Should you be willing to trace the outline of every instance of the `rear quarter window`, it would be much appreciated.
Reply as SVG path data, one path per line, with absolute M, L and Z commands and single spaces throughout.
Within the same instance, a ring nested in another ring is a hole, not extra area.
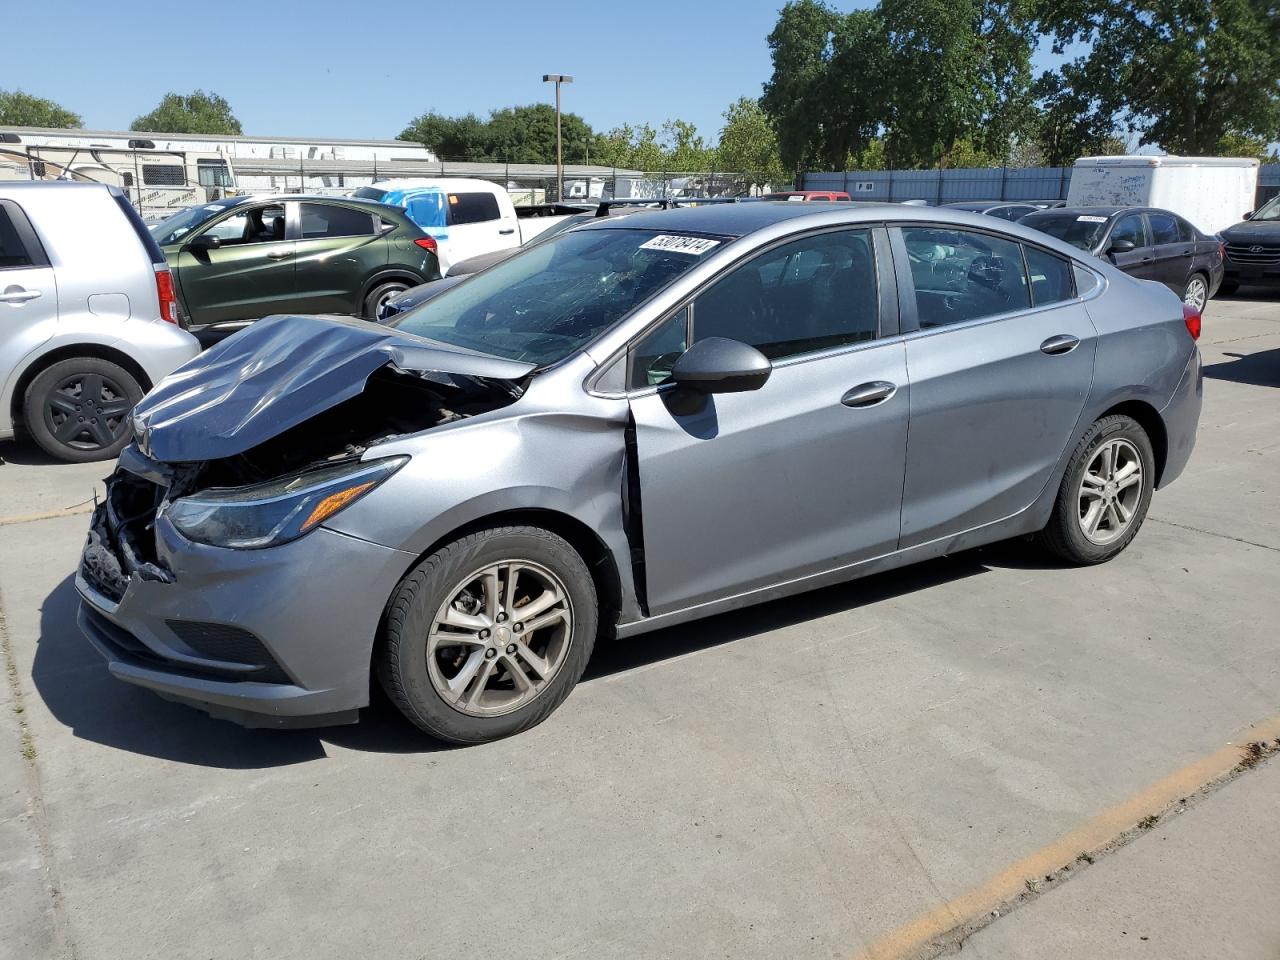
M 0 205 L 0 269 L 27 267 L 33 265 L 33 259 L 20 235 L 14 221 L 5 205 Z
M 451 193 L 447 196 L 450 225 L 460 225 L 492 221 L 500 219 L 500 211 L 497 199 L 494 195 L 487 193 Z

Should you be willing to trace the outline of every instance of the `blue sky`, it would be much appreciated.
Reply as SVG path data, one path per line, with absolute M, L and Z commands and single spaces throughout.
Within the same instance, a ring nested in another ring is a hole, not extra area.
M 0 61 L 0 89 L 20 88 L 53 99 L 81 114 L 90 129 L 126 129 L 133 118 L 152 109 L 166 91 L 214 90 L 229 100 L 247 134 L 394 138 L 414 117 L 430 109 L 455 114 L 552 99 L 552 86 L 541 82 L 543 73 L 573 74 L 576 83 L 564 88 L 564 109 L 581 114 L 597 130 L 646 121 L 657 126 L 672 116 L 690 120 L 711 140 L 718 134 L 723 110 L 738 96 L 758 96 L 771 70 L 766 39 L 783 0 L 655 0 L 625 6 L 593 0 L 471 0 L 463 3 L 393 0 L 365 3 L 312 0 L 154 4 L 125 0 L 106 6 L 81 0 L 52 0 L 21 7 L 22 44 L 8 44 Z M 835 5 L 846 10 L 871 4 L 841 0 Z M 19 4 L 19 0 L 0 0 L 0 7 Z M 0 16 L 12 24 L 13 11 Z

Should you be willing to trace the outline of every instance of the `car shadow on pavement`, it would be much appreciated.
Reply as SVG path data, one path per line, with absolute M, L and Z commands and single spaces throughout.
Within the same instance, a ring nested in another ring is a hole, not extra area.
M 418 731 L 375 689 L 371 706 L 361 711 L 360 724 L 304 730 L 247 729 L 210 717 L 193 708 L 165 701 L 150 691 L 113 679 L 100 655 L 82 635 L 75 621 L 79 601 L 72 576 L 65 578 L 46 599 L 42 607 L 41 628 L 32 674 L 36 689 L 55 719 L 82 739 L 129 752 L 195 765 L 234 769 L 260 769 L 324 759 L 326 743 L 357 751 L 392 753 L 425 753 L 459 748 L 437 742 Z M 635 668 L 985 573 L 992 567 L 1050 568 L 1056 566 L 1025 543 L 1010 543 L 962 553 L 653 632 L 635 640 L 599 643 L 583 677 L 585 683 Z
M 1280 387 L 1280 347 L 1247 354 L 1232 352 L 1224 352 L 1225 356 L 1233 358 L 1232 360 L 1205 365 L 1202 372 L 1205 377 L 1251 385 L 1274 387 Z
M 67 466 L 65 462 L 57 459 L 45 453 L 31 441 L 6 440 L 0 442 L 0 464 L 7 463 L 18 465 L 45 466 Z M 111 468 L 110 464 L 104 464 L 104 471 L 109 472 Z
M 359 725 L 301 730 L 245 729 L 227 721 L 214 719 L 193 708 L 163 700 L 151 691 L 114 679 L 109 673 L 105 662 L 81 632 L 75 620 L 79 602 L 72 577 L 65 578 L 44 601 L 32 677 L 36 690 L 56 720 L 71 729 L 78 738 L 134 753 L 196 765 L 236 769 L 255 769 L 281 766 L 324 758 L 326 742 L 354 750 L 397 753 L 431 752 L 449 747 L 431 740 L 404 721 L 391 705 L 377 698 L 371 707 L 362 711 Z

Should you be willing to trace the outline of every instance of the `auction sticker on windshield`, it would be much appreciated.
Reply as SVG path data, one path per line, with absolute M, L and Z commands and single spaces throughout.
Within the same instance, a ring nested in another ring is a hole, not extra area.
M 1086 215 L 1082 215 L 1077 217 L 1078 222 L 1102 223 L 1106 223 L 1109 218 L 1102 216 Z
M 640 249 L 664 250 L 669 252 L 690 254 L 700 256 L 720 244 L 719 240 L 688 236 L 668 235 L 658 235 L 640 245 Z

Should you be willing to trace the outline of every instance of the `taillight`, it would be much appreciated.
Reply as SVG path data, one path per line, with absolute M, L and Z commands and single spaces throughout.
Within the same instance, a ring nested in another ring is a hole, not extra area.
M 421 238 L 415 239 L 414 243 L 421 248 L 429 251 L 433 253 L 438 253 L 437 243 L 434 237 L 426 236 Z
M 1184 303 L 1182 308 L 1183 310 L 1184 322 L 1188 331 L 1194 340 L 1198 340 L 1201 333 L 1202 319 L 1200 311 L 1191 305 Z
M 174 324 L 178 324 L 178 306 L 171 272 L 167 269 L 157 269 L 155 272 L 157 292 L 160 310 L 160 315 L 163 320 Z
M 1219 242 L 1219 257 L 1220 261 L 1225 261 L 1226 257 L 1226 246 L 1224 242 Z

